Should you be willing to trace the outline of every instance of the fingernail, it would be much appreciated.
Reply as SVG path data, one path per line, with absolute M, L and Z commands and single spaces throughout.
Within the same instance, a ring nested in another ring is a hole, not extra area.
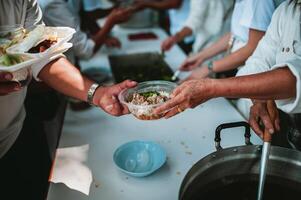
M 268 130 L 270 134 L 273 134 L 274 132 L 274 130 L 272 129 L 270 129 Z
M 4 78 L 7 80 L 11 80 L 13 78 L 12 75 L 13 74 L 8 73 L 6 74 L 5 74 Z

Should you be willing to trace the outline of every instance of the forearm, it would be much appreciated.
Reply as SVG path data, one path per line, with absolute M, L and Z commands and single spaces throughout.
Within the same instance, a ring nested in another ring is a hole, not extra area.
M 228 33 L 226 34 L 216 42 L 209 47 L 204 49 L 199 53 L 200 57 L 202 57 L 203 60 L 206 60 L 213 57 L 214 56 L 218 55 L 220 53 L 224 52 L 228 49 L 228 45 L 231 35 L 231 33 Z
M 183 27 L 185 28 L 182 28 L 180 32 L 176 33 L 173 37 L 175 38 L 176 42 L 180 42 L 186 37 L 191 35 L 192 34 L 192 30 L 188 27 Z
M 39 78 L 51 87 L 65 95 L 85 101 L 87 100 L 87 94 L 88 90 L 92 84 L 92 81 L 82 76 L 79 70 L 72 65 L 68 60 L 64 58 L 60 58 L 60 59 L 53 61 L 43 68 L 39 74 Z
M 237 77 L 225 79 L 221 79 L 211 80 L 210 87 L 209 87 L 214 97 L 242 98 L 247 98 L 261 100 L 273 100 L 286 99 L 291 98 L 296 96 L 296 79 L 295 77 L 288 68 L 282 68 L 271 71 L 258 74 Z
M 97 51 L 103 44 L 114 25 L 114 23 L 113 23 L 109 20 L 107 20 L 105 24 L 96 34 L 91 37 L 91 39 L 95 42 L 95 46 L 94 51 Z
M 222 72 L 230 70 L 235 69 L 245 64 L 246 60 L 251 56 L 254 50 L 250 48 L 248 47 L 250 46 L 245 46 L 235 52 L 232 53 L 219 60 L 213 62 L 213 71 L 216 72 Z

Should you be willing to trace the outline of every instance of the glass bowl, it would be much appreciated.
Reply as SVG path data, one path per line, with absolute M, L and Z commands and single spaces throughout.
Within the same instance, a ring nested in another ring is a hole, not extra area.
M 163 117 L 165 113 L 155 114 L 154 115 L 152 111 L 164 103 L 153 104 L 151 105 L 137 105 L 130 102 L 134 94 L 134 93 L 155 92 L 163 92 L 168 94 L 168 95 L 172 93 L 172 92 L 177 86 L 177 84 L 172 82 L 164 81 L 149 81 L 140 83 L 135 87 L 130 89 L 123 90 L 119 95 L 119 100 L 122 104 L 126 105 L 131 113 L 137 118 L 141 120 L 154 120 L 159 119 Z

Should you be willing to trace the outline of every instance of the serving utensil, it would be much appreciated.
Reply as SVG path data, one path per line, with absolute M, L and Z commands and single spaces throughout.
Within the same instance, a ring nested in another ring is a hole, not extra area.
M 176 71 L 173 75 L 171 79 L 173 81 L 175 81 L 179 75 L 180 74 L 180 70 L 176 70 Z
M 262 200 L 263 193 L 267 170 L 271 146 L 272 136 L 269 132 L 267 128 L 265 128 L 263 138 L 264 143 L 263 144 L 262 152 L 261 157 L 260 168 L 259 183 L 257 200 Z M 276 111 L 277 109 L 274 101 L 268 101 L 267 103 L 267 107 L 270 118 L 272 121 L 273 122 L 274 122 L 277 114 L 276 115 Z

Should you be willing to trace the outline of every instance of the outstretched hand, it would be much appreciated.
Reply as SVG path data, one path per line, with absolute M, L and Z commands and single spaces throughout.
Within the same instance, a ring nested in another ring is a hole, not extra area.
M 131 88 L 136 86 L 137 84 L 136 82 L 128 80 L 127 80 L 123 82 L 112 86 L 106 87 L 101 87 L 97 89 L 93 100 L 93 103 L 101 108 L 106 112 L 111 115 L 115 116 L 119 116 L 124 115 L 129 113 L 129 112 L 128 108 L 119 102 L 118 97 L 119 93 L 125 89 Z

